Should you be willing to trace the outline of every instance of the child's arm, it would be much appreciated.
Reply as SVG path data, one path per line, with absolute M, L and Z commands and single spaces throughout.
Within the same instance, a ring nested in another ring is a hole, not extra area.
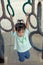
M 29 29 L 29 18 L 26 14 L 26 19 L 27 17 L 26 22 L 26 28 Z
M 15 32 L 16 31 L 14 26 L 13 24 L 13 28 L 12 31 Z M 13 18 L 10 14 L 10 20 L 13 21 Z

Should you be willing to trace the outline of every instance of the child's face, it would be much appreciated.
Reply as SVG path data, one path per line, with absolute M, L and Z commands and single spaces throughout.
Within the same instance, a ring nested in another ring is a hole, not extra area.
M 22 29 L 18 32 L 17 31 L 18 36 L 22 37 L 24 35 L 24 31 L 26 30 Z

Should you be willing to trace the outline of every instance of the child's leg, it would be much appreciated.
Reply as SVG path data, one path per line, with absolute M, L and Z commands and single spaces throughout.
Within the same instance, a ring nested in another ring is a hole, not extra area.
M 24 54 L 25 53 L 19 53 L 18 51 L 19 60 L 20 62 L 24 62 L 25 59 Z
M 25 53 L 25 58 L 28 59 L 30 58 L 30 53 L 31 52 L 27 51 Z

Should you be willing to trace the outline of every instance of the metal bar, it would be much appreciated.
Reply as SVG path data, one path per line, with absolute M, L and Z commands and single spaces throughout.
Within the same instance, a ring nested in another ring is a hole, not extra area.
M 34 13 L 35 7 L 35 0 L 32 0 L 32 13 Z
M 5 11 L 4 0 L 1 0 L 1 2 L 3 14 L 5 17 Z

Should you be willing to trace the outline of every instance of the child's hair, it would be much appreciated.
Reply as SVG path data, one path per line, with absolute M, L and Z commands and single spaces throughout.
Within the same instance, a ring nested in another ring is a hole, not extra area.
M 24 29 L 25 31 L 26 26 L 22 18 L 21 20 L 18 20 L 15 26 L 16 31 L 18 32 L 22 29 Z M 22 20 L 23 22 L 21 22 Z

